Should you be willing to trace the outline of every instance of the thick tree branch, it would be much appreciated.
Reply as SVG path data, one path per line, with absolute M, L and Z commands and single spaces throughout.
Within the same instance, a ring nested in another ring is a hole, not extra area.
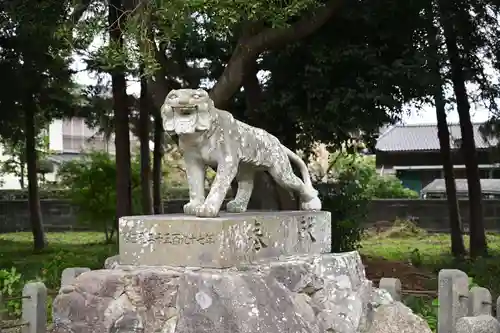
M 311 34 L 327 22 L 335 12 L 342 2 L 342 0 L 330 0 L 323 6 L 317 8 L 305 15 L 297 22 L 285 28 L 267 28 L 250 37 L 245 34 L 241 36 L 235 49 L 223 73 L 210 93 L 211 97 L 219 107 L 228 101 L 241 86 L 247 65 L 258 57 L 264 51 L 277 48 L 289 43 L 299 40 Z
M 283 46 L 285 44 L 299 40 L 313 33 L 327 22 L 332 16 L 341 4 L 343 0 L 330 0 L 323 6 L 317 8 L 306 14 L 298 21 L 288 27 L 280 29 L 268 28 L 251 38 L 247 45 L 251 49 L 255 48 L 259 53 L 268 50 Z

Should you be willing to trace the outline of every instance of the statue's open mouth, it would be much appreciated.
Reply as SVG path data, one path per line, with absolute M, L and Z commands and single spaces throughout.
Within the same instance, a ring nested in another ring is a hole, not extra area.
M 192 105 L 188 106 L 180 106 L 172 107 L 173 109 L 181 114 L 190 114 L 197 110 L 198 108 L 198 106 L 196 105 Z

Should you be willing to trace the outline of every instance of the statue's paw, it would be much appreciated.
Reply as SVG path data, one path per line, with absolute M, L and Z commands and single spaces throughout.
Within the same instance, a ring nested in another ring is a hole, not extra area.
M 196 216 L 199 217 L 215 217 L 217 216 L 219 212 L 219 208 L 213 205 L 204 203 L 196 208 Z
M 197 209 L 197 208 L 203 204 L 204 203 L 192 202 L 190 200 L 190 202 L 186 204 L 183 206 L 183 210 L 186 215 L 196 215 Z
M 301 203 L 301 209 L 303 210 L 310 211 L 315 210 L 320 211 L 322 208 L 322 204 L 319 198 L 317 196 L 312 199 L 306 202 Z
M 232 200 L 227 203 L 227 207 L 226 208 L 227 212 L 236 213 L 242 213 L 246 211 L 247 207 L 242 204 L 241 203 L 234 200 Z

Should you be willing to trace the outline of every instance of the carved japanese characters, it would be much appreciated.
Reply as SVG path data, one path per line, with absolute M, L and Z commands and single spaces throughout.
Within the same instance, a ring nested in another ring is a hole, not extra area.
M 184 207 L 185 214 L 203 217 L 214 217 L 218 215 L 223 201 L 233 179 L 237 180 L 238 186 L 236 197 L 227 204 L 227 212 L 245 212 L 252 193 L 255 170 L 267 170 L 278 184 L 300 194 L 301 210 L 321 210 L 321 202 L 318 197 L 318 192 L 313 188 L 308 170 L 304 162 L 293 152 L 281 144 L 277 138 L 263 130 L 238 121 L 228 112 L 217 109 L 206 91 L 202 89 L 178 89 L 169 92 L 161 109 L 164 129 L 168 132 L 175 132 L 179 137 L 179 147 L 184 156 L 189 187 L 190 201 Z M 216 177 L 206 198 L 204 191 L 204 178 L 207 165 L 218 168 Z M 302 180 L 293 173 L 290 160 L 300 168 Z

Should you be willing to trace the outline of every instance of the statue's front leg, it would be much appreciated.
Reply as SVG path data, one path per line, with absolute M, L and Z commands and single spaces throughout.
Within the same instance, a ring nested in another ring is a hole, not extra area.
M 220 209 L 231 183 L 237 174 L 238 166 L 238 162 L 230 162 L 224 161 L 217 166 L 217 173 L 208 195 L 203 205 L 199 206 L 197 209 L 196 215 L 200 217 L 216 217 L 219 213 Z
M 184 205 L 184 213 L 190 215 L 196 215 L 197 208 L 201 206 L 204 202 L 205 198 L 205 191 L 204 187 L 206 168 L 202 160 L 198 158 L 185 157 L 186 170 L 187 178 L 189 189 L 189 195 L 190 199 L 189 203 Z

